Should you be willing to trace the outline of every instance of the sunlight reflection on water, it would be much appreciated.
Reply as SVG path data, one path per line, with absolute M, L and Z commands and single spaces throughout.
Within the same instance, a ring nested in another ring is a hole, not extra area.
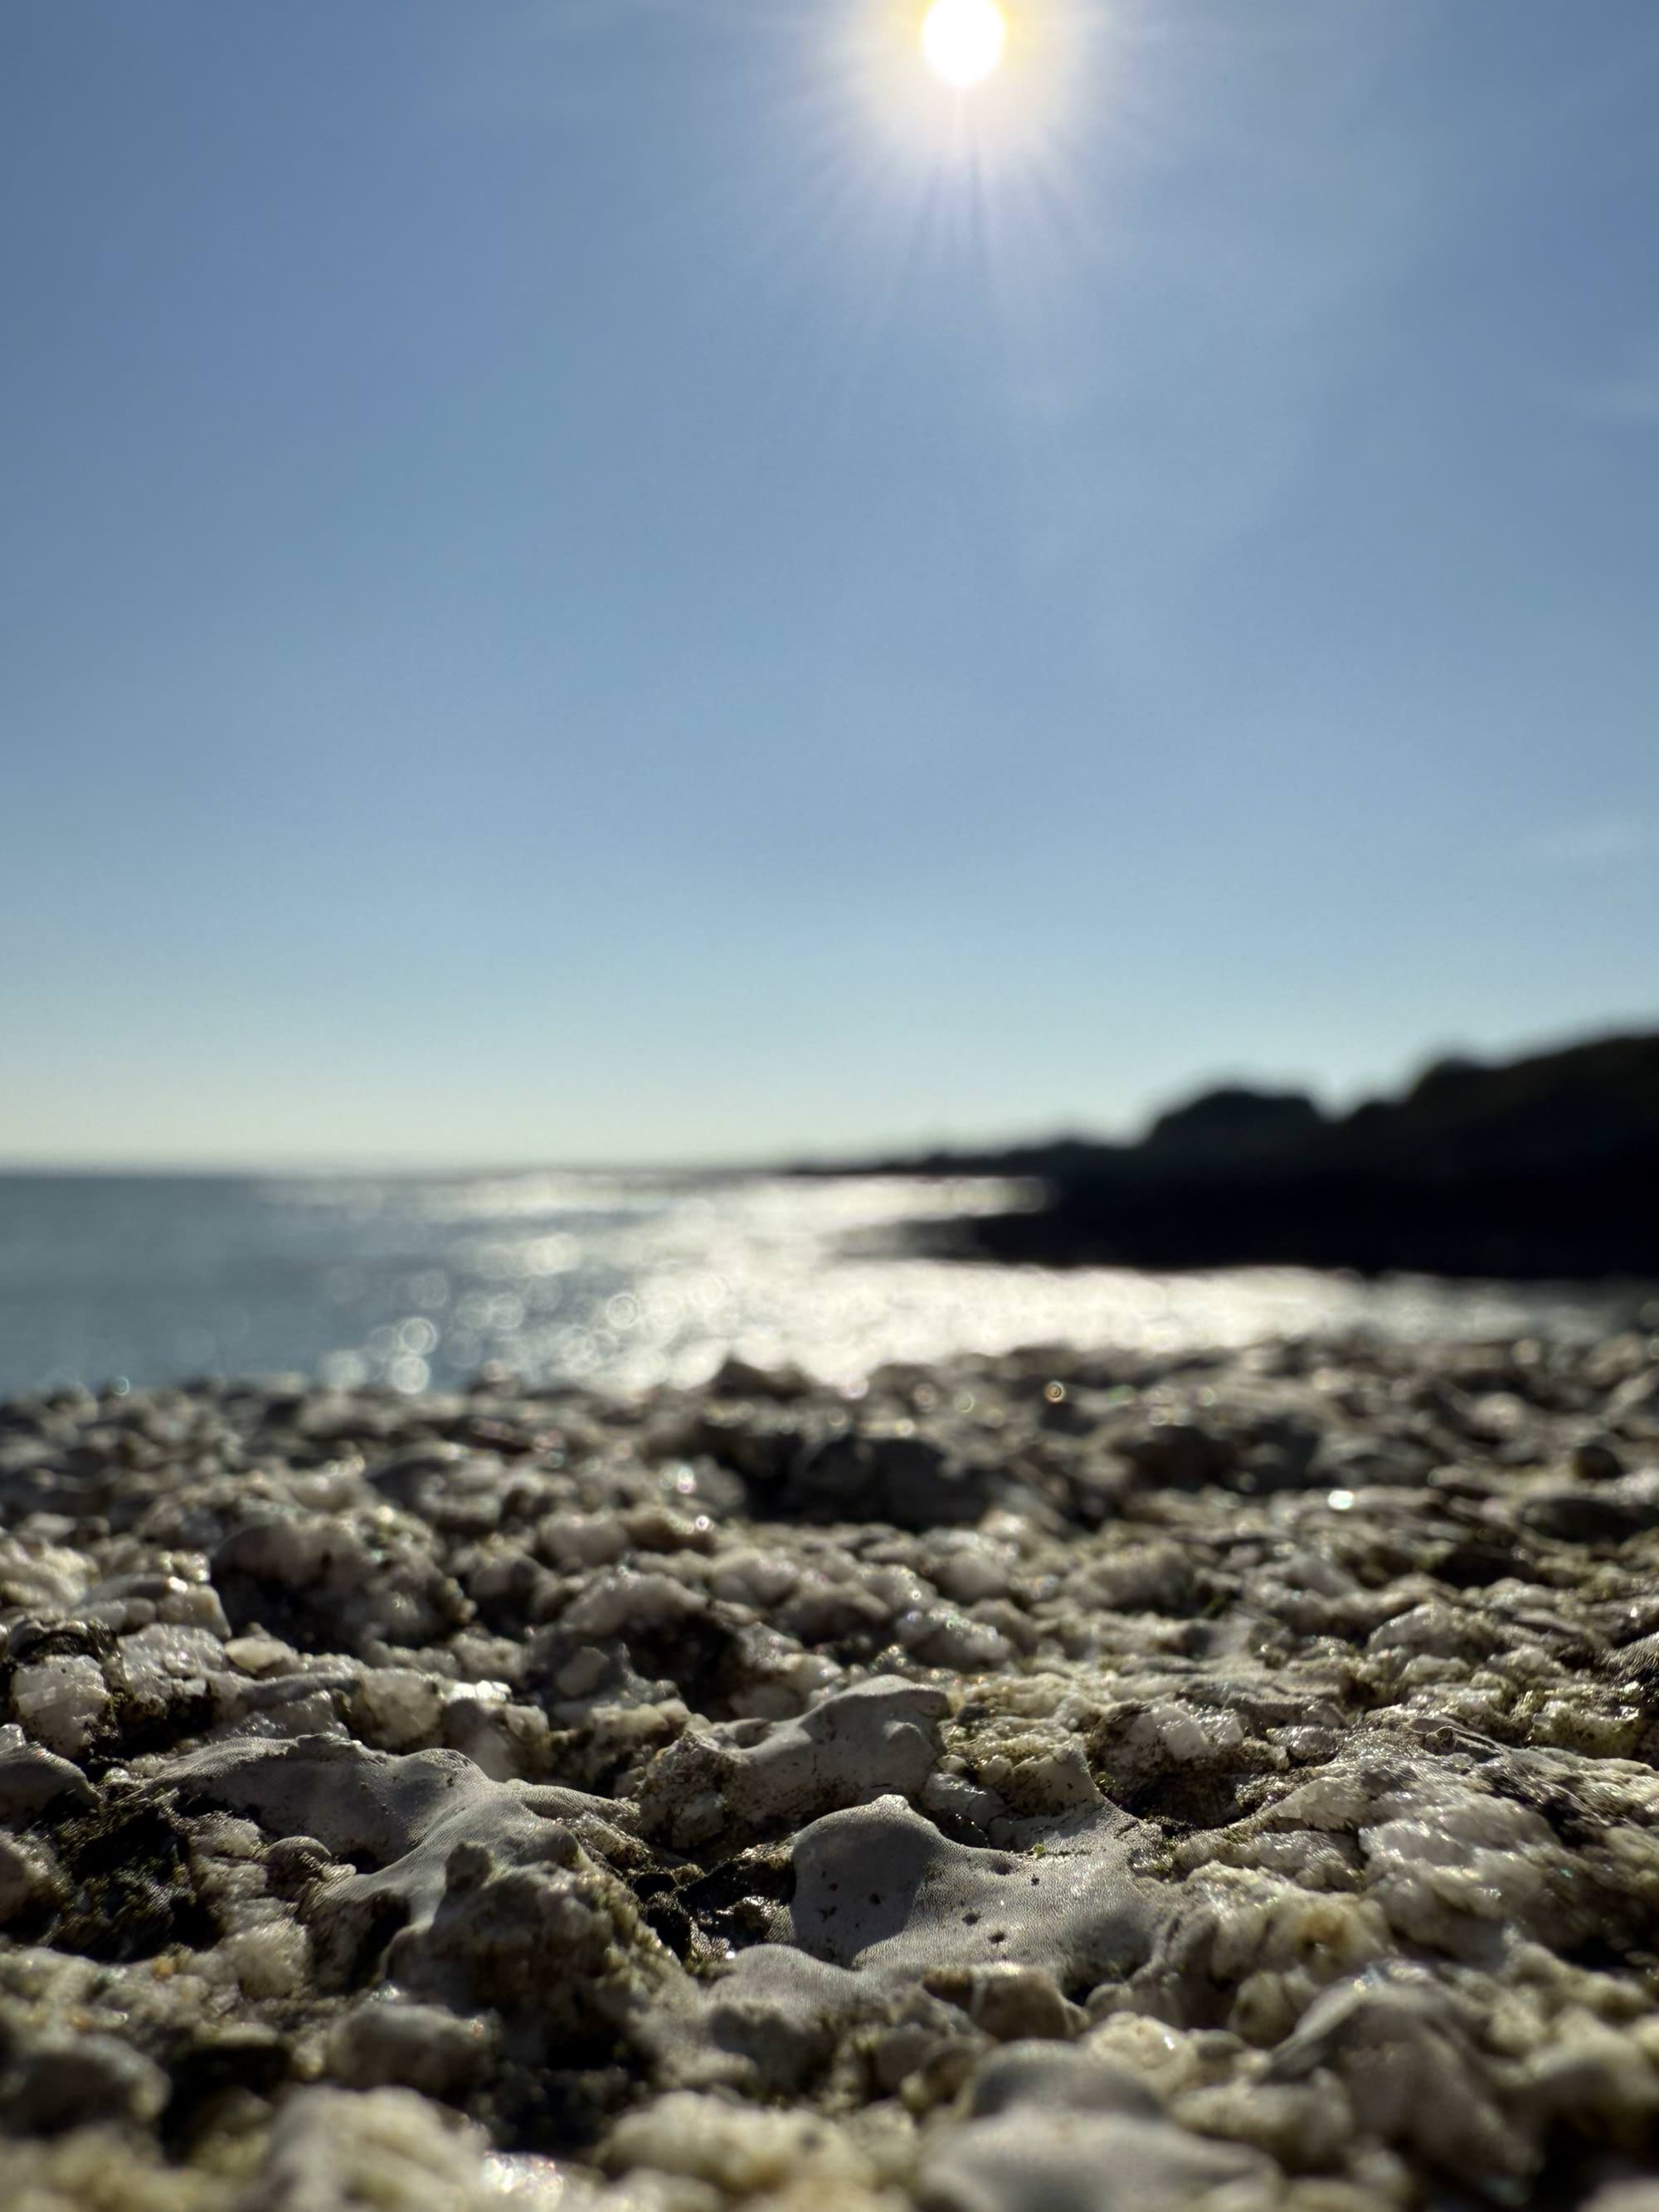
M 1501 1334 L 1539 1328 L 1587 1334 L 1602 1324 L 1609 1303 L 1596 1292 L 1399 1280 L 1378 1284 L 1292 1267 L 1156 1274 L 1112 1267 L 1063 1272 L 911 1256 L 890 1248 L 907 1221 L 999 1211 L 1029 1197 L 1019 1187 L 990 1181 L 857 1178 L 817 1182 L 765 1178 L 693 1186 L 538 1178 L 521 1185 L 517 1210 L 505 1182 L 471 1194 L 452 1188 L 383 1194 L 382 1204 L 410 1206 L 446 1233 L 448 1271 L 466 1283 L 434 1342 L 380 1328 L 325 1368 L 343 1382 L 374 1375 L 409 1388 L 416 1364 L 432 1379 L 497 1359 L 529 1379 L 574 1379 L 625 1390 L 704 1380 L 730 1352 L 763 1365 L 794 1361 L 823 1380 L 854 1386 L 878 1364 L 1066 1340 L 1152 1351 L 1368 1328 L 1391 1337 Z M 315 1207 L 353 1202 L 320 1185 L 303 1195 Z
M 202 1372 L 318 1375 L 343 1387 L 375 1382 L 406 1392 L 460 1382 L 492 1361 L 536 1383 L 583 1382 L 620 1390 L 702 1381 L 732 1352 L 761 1364 L 793 1361 L 828 1382 L 855 1387 L 875 1364 L 1063 1341 L 1152 1351 L 1365 1328 L 1397 1339 L 1548 1331 L 1585 1336 L 1617 1321 L 1620 1301 L 1595 1291 L 1358 1279 L 1290 1268 L 1155 1274 L 1103 1267 L 1063 1273 L 914 1256 L 896 1246 L 907 1222 L 999 1210 L 1027 1194 L 991 1180 L 719 1178 L 500 1174 L 472 1177 L 0 1178 L 0 1393 L 115 1376 L 148 1385 Z

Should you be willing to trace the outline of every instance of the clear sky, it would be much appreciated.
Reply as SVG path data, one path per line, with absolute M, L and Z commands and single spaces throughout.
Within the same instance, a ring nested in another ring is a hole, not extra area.
M 965 99 L 925 74 L 914 8 L 842 0 L 4 0 L 0 40 L 0 1156 L 14 1160 L 684 1159 L 1133 1123 L 1156 1102 L 1220 1072 L 1308 1082 L 1341 1099 L 1453 1044 L 1492 1048 L 1659 1016 L 1659 15 L 1651 0 L 1019 0 L 1004 69 Z

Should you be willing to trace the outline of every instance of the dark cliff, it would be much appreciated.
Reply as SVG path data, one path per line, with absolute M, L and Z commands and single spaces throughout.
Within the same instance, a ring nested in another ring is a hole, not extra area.
M 1036 1211 L 972 1222 L 961 1233 L 964 1247 L 983 1256 L 1057 1264 L 1100 1262 L 1165 1267 L 1281 1263 L 1469 1276 L 1659 1278 L 1659 1034 L 1615 1036 L 1492 1066 L 1452 1059 L 1431 1066 L 1403 1096 L 1329 1119 L 1303 1096 L 1231 1088 L 1211 1092 L 1162 1117 L 1138 1146 L 1066 1142 L 927 1164 L 1037 1176 L 1048 1194 Z

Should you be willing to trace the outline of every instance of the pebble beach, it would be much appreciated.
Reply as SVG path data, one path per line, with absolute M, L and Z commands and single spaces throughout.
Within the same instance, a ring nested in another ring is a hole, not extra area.
M 276 1381 L 17 1398 L 0 1408 L 0 2168 L 24 2212 L 1381 2212 L 1480 2203 L 1654 2212 L 1659 2053 L 1659 1340 L 1639 1327 L 1592 1341 L 1290 1339 L 1205 1351 L 1051 1349 L 879 1368 L 851 1389 L 731 1360 L 708 1383 L 617 1394 L 527 1387 L 497 1371 L 445 1394 Z

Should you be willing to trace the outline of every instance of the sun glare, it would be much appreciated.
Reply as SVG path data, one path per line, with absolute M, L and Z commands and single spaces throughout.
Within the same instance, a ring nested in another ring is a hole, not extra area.
M 934 0 L 922 23 L 921 40 L 925 58 L 934 73 L 949 85 L 963 91 L 981 83 L 994 71 L 1002 58 L 1007 36 L 1007 21 L 994 0 Z

